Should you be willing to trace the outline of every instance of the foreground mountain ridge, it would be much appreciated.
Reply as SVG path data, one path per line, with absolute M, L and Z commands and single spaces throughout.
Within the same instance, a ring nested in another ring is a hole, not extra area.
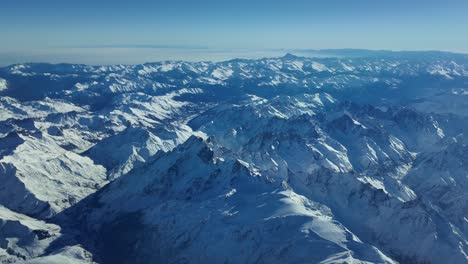
M 467 132 L 468 124 L 468 59 L 466 55 L 425 52 L 408 54 L 352 56 L 336 58 L 309 58 L 288 54 L 283 57 L 254 60 L 238 59 L 219 63 L 173 61 L 135 65 L 94 66 L 65 64 L 21 64 L 0 68 L 0 198 L 0 262 L 59 263 L 286 263 L 468 263 L 468 163 Z

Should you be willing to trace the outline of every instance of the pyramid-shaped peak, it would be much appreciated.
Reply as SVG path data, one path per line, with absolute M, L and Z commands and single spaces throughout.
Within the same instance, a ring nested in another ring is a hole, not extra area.
M 293 60 L 299 58 L 299 57 L 291 53 L 288 53 L 284 55 L 283 58 L 283 59 L 288 60 Z

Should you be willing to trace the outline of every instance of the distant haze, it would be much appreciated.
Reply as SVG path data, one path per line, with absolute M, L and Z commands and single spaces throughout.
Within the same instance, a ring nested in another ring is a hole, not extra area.
M 349 1 L 331 0 L 327 1 L 303 0 L 276 1 L 256 0 L 219 1 L 211 0 L 158 0 L 112 1 L 108 0 L 94 1 L 89 0 L 75 1 L 43 0 L 4 0 L 0 6 L 0 65 L 24 62 L 64 62 L 94 64 L 139 63 L 164 60 L 225 60 L 235 58 L 257 58 L 283 55 L 287 51 L 302 49 L 329 49 L 358 48 L 378 50 L 439 50 L 468 53 L 468 0 L 414 0 L 410 1 L 400 0 L 387 1 L 361 0 Z

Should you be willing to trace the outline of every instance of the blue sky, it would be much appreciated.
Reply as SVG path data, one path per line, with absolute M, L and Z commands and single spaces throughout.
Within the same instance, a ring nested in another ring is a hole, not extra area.
M 107 0 L 2 0 L 0 7 L 0 64 L 26 61 L 79 62 L 96 64 L 103 63 L 136 63 L 150 60 L 173 59 L 223 59 L 235 56 L 259 56 L 280 53 L 277 49 L 303 49 L 354 48 L 400 50 L 444 50 L 468 53 L 468 0 L 331 0 L 323 1 L 305 0 L 271 1 L 261 0 L 238 0 L 234 1 L 210 0 L 135 0 L 131 1 Z

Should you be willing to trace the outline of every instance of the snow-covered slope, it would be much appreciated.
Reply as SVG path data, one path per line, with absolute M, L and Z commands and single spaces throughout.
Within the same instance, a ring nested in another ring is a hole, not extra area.
M 104 139 L 88 150 L 85 154 L 92 158 L 96 163 L 101 164 L 109 170 L 108 173 L 110 178 L 114 178 L 122 175 L 128 172 L 136 166 L 143 163 L 148 159 L 159 151 L 166 152 L 173 149 L 177 145 L 186 140 L 189 136 L 193 134 L 192 130 L 187 125 L 179 124 L 174 126 L 164 127 L 150 131 L 148 129 L 139 127 L 128 127 L 123 131 L 113 136 Z
M 438 52 L 360 52 L 337 58 L 308 58 L 288 54 L 283 57 L 254 60 L 238 59 L 218 63 L 171 61 L 131 65 L 94 66 L 63 64 L 21 64 L 0 68 L 0 264 L 23 260 L 27 263 L 394 263 L 468 263 L 468 185 L 467 150 L 468 120 L 466 101 L 468 86 L 468 59 L 467 55 Z
M 34 216 L 47 217 L 59 212 L 99 189 L 106 182 L 106 170 L 101 166 L 94 164 L 92 160 L 61 148 L 50 139 L 45 136 L 40 134 L 28 136 L 18 136 L 24 141 L 8 156 L 3 157 L 0 161 L 0 179 L 4 183 L 0 188 L 0 203 L 9 208 L 22 213 Z
M 49 224 L 39 220 L 34 219 L 24 215 L 13 212 L 2 206 L 0 206 L 0 263 L 12 263 L 23 260 L 42 255 L 54 240 L 58 238 L 61 230 L 59 226 L 53 224 Z
M 228 261 L 238 263 L 320 262 L 338 259 L 360 263 L 393 263 L 390 259 L 374 247 L 366 244 L 335 220 L 329 208 L 297 194 L 287 186 L 287 182 L 272 182 L 255 171 L 248 168 L 248 164 L 240 160 L 229 160 L 215 154 L 209 145 L 200 138 L 191 138 L 182 145 L 166 155 L 161 155 L 150 163 L 118 179 L 96 197 L 101 208 L 92 212 L 85 221 L 93 228 L 90 233 L 97 232 L 96 247 L 103 251 L 102 260 L 107 263 L 118 262 L 146 263 L 151 262 L 184 262 L 215 263 Z M 141 251 L 139 245 L 146 245 Z M 240 253 L 232 255 L 232 251 Z M 113 246 L 108 245 L 111 240 Z

